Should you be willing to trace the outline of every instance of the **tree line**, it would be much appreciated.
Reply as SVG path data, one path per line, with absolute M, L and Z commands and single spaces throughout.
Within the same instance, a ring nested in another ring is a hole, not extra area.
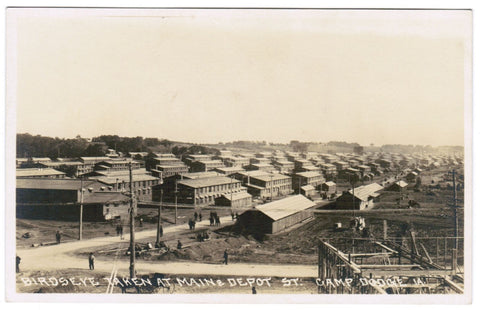
M 85 156 L 103 156 L 107 153 L 108 149 L 114 149 L 118 152 L 151 152 L 153 147 L 158 146 L 163 146 L 170 148 L 174 143 L 166 139 L 161 140 L 157 138 L 129 137 L 120 137 L 116 135 L 104 135 L 93 138 L 89 140 L 80 136 L 70 139 L 37 135 L 32 135 L 28 133 L 23 133 L 16 136 L 16 156 L 20 158 L 39 157 L 62 158 L 75 158 Z

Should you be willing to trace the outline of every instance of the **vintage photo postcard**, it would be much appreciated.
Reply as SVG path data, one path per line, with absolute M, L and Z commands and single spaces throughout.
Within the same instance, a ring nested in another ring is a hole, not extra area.
M 362 303 L 374 300 L 378 303 L 466 304 L 472 301 L 472 10 L 314 9 L 244 9 L 42 8 L 12 7 L 6 9 L 7 79 L 6 225 L 7 299 L 11 301 L 132 301 L 230 303 L 255 302 Z

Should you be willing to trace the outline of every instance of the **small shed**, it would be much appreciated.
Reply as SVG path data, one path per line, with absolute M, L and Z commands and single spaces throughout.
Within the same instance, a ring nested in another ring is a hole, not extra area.
M 387 188 L 388 191 L 393 191 L 400 192 L 405 191 L 408 185 L 409 184 L 403 181 L 397 181 Z
M 407 181 L 412 182 L 414 182 L 416 179 L 418 175 L 419 174 L 415 172 L 412 172 L 408 173 L 406 177 Z
M 374 199 L 381 195 L 378 192 L 384 188 L 382 186 L 376 183 L 372 183 L 372 184 L 361 186 L 348 191 L 343 193 L 336 201 L 336 208 L 344 210 L 352 209 L 359 210 L 370 209 L 374 207 Z
M 215 198 L 215 205 L 218 206 L 226 206 L 234 208 L 239 208 L 250 207 L 252 204 L 252 197 L 248 192 L 244 191 L 240 192 L 239 192 L 231 194 L 223 194 L 219 197 Z
M 311 185 L 305 185 L 301 187 L 300 193 L 306 197 L 311 197 L 315 195 L 316 193 L 315 188 Z
M 328 195 L 335 194 L 336 192 L 336 183 L 332 182 L 333 181 L 329 181 L 324 183 L 321 185 L 321 191 Z
M 287 228 L 299 223 L 312 216 L 312 214 L 308 209 L 313 208 L 316 204 L 302 195 L 296 195 L 259 206 L 244 212 L 239 216 L 239 223 L 246 231 L 251 233 L 272 234 L 285 230 Z

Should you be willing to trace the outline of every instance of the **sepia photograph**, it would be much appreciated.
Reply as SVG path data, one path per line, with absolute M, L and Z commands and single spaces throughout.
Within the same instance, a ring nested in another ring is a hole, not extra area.
M 10 7 L 6 9 L 6 258 L 7 299 L 12 301 L 135 300 L 186 302 L 185 296 L 200 302 L 257 302 L 269 294 L 271 302 L 286 296 L 312 302 L 358 302 L 374 298 L 385 303 L 470 303 L 472 290 L 472 11 L 468 9 L 324 9 L 263 8 L 112 8 Z

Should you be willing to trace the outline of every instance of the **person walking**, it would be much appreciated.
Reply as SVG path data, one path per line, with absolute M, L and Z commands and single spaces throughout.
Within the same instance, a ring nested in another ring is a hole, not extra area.
M 61 235 L 60 231 L 57 230 L 56 233 L 56 241 L 58 245 L 61 241 Z
M 228 265 L 228 253 L 226 248 L 223 255 L 224 259 L 223 264 Z
M 199 216 L 199 222 L 203 221 L 202 220 L 202 215 L 200 211 Z
M 88 259 L 89 263 L 89 268 L 90 270 L 94 270 L 94 267 L 95 257 L 93 253 L 94 252 L 90 252 Z
M 198 214 L 196 211 L 194 214 L 194 220 L 197 221 L 198 219 Z
M 17 254 L 16 259 L 16 273 L 20 273 L 20 269 L 19 265 L 20 266 L 21 259 Z

